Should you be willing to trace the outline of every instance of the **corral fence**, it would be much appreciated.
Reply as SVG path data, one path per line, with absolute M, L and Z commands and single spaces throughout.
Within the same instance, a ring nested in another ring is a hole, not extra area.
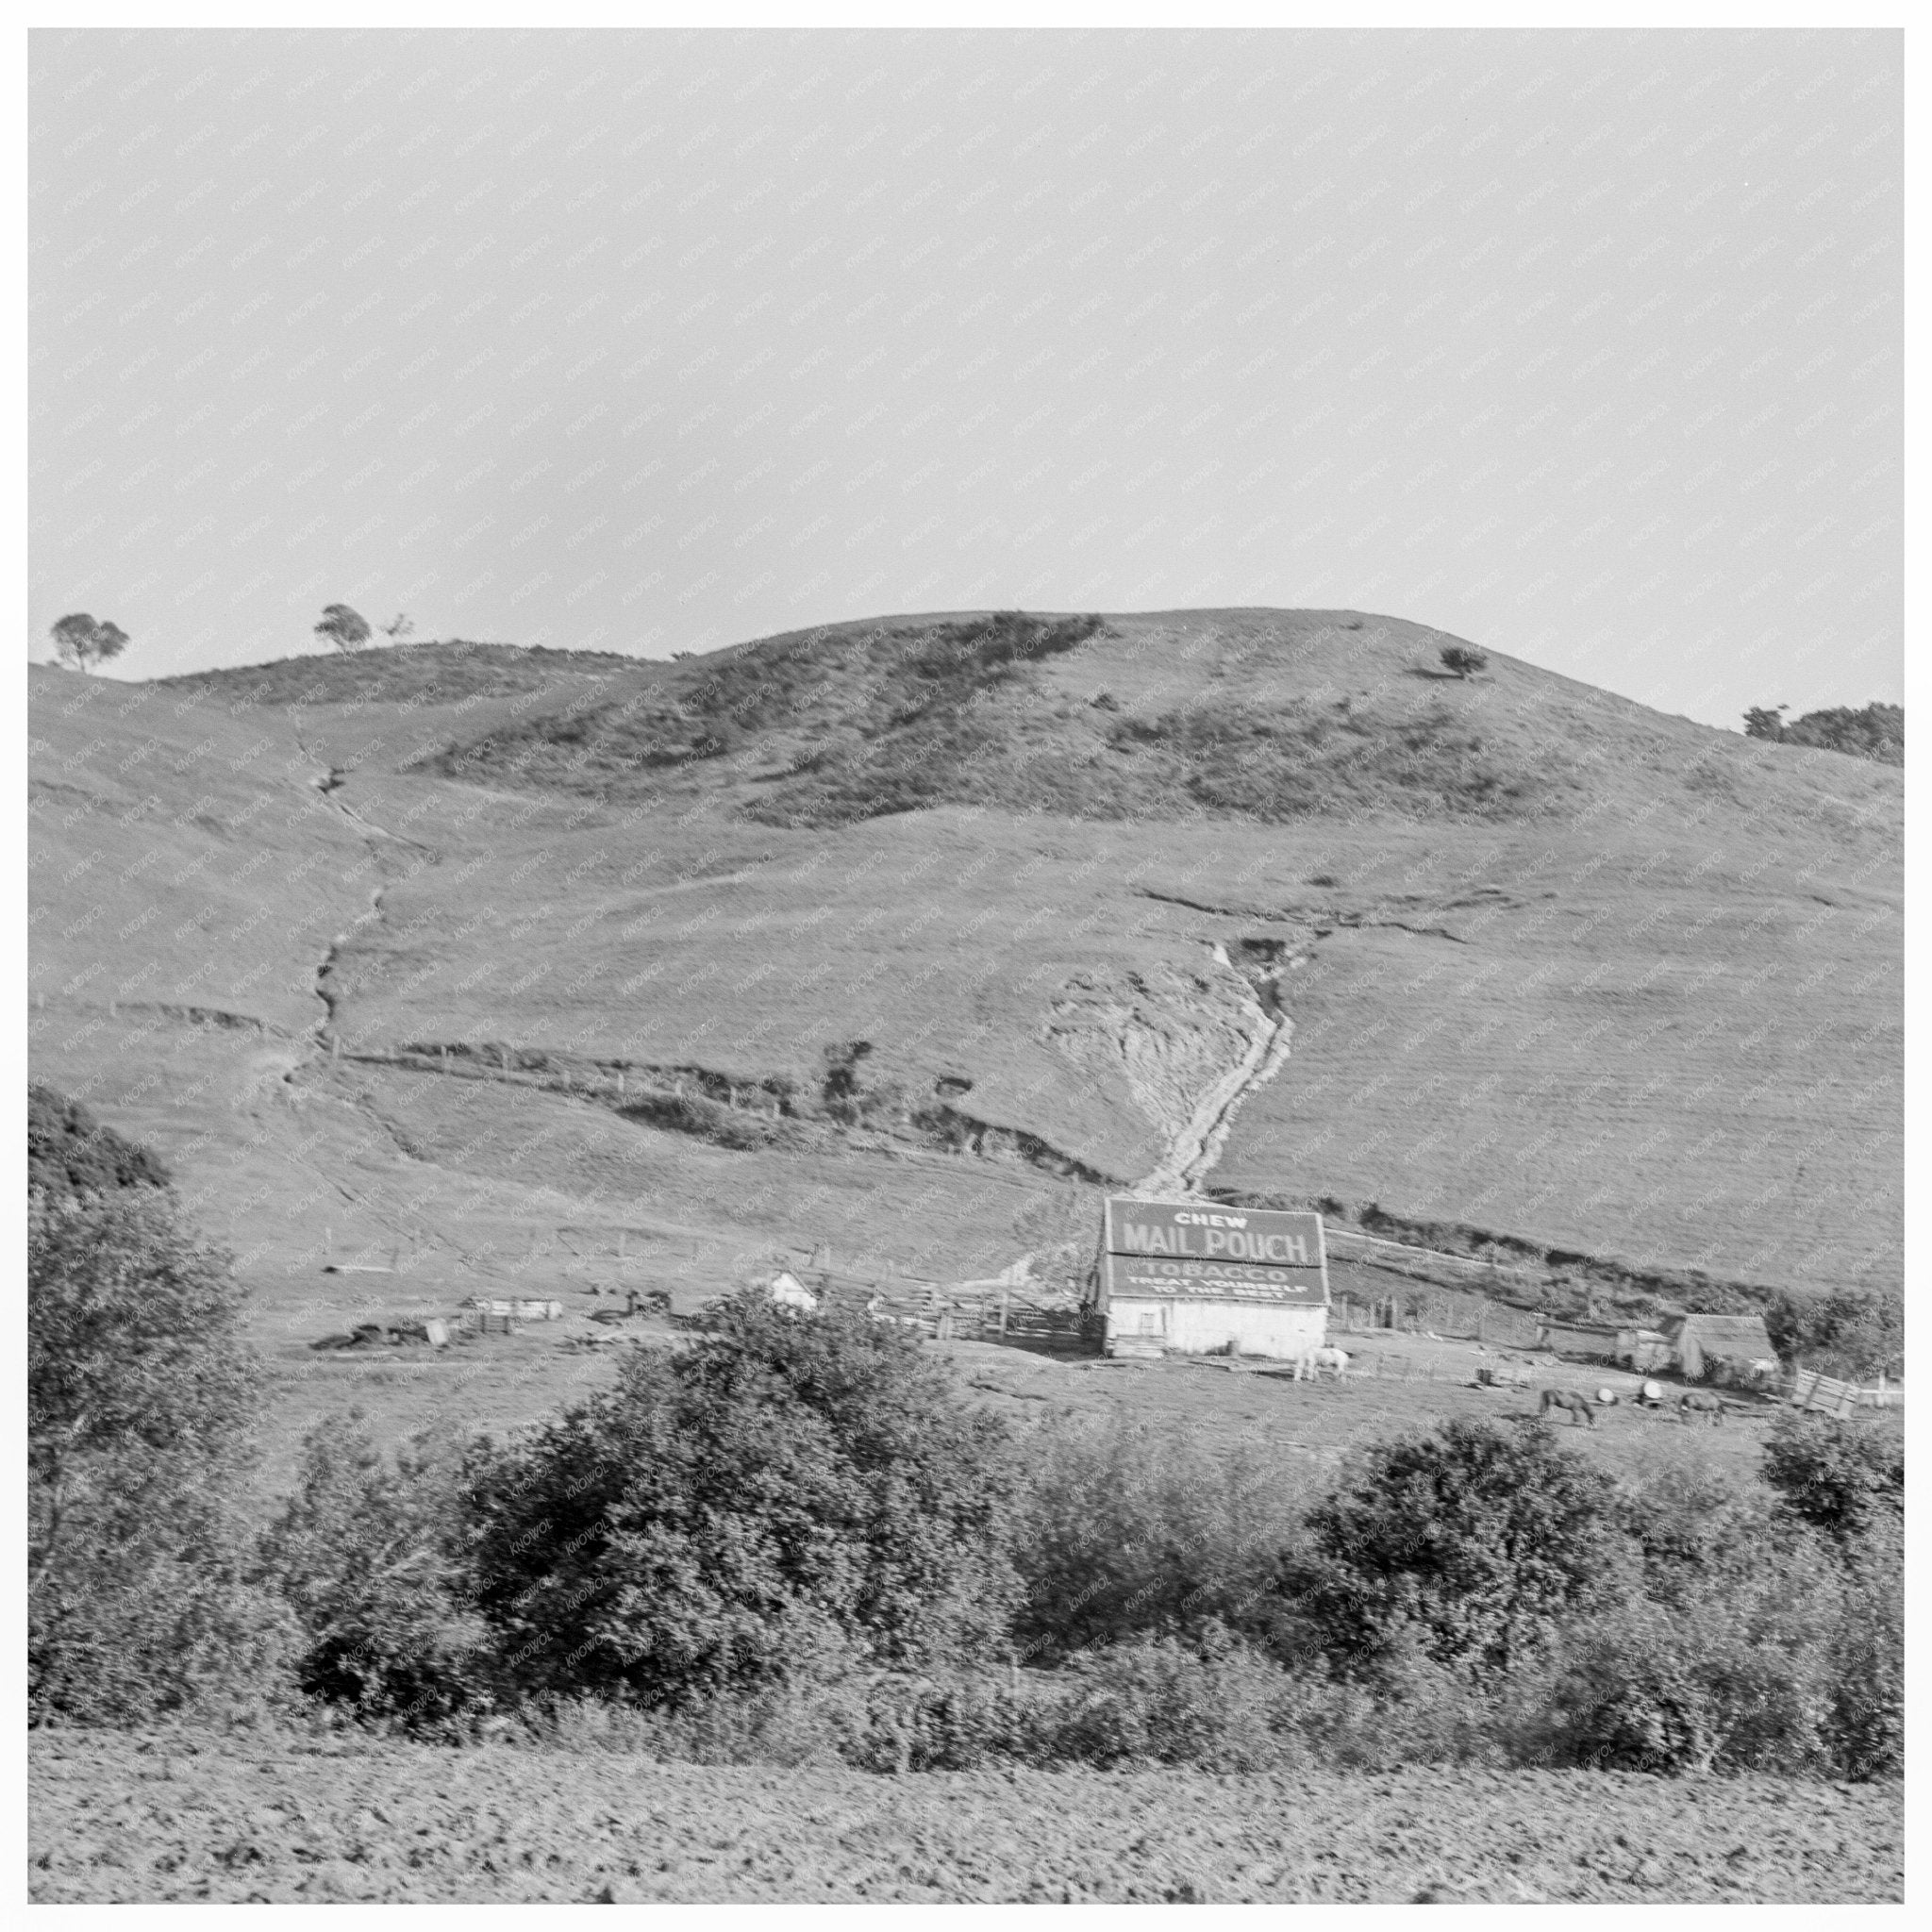
M 1371 1235 L 1328 1222 L 1323 1230 L 1331 1259 L 1427 1282 L 1440 1282 L 1442 1275 L 1492 1297 L 1513 1291 L 1537 1301 L 1546 1291 L 1547 1276 L 1541 1269 L 1519 1260 L 1504 1260 L 1431 1249 Z
M 1436 1286 L 1396 1291 L 1385 1296 L 1364 1298 L 1348 1293 L 1338 1296 L 1331 1307 L 1329 1327 L 1339 1334 L 1368 1334 L 1391 1331 L 1431 1335 L 1447 1340 L 1467 1340 L 1497 1347 L 1528 1349 L 1537 1346 L 1539 1323 L 1534 1313 L 1475 1294 Z
M 828 1300 L 868 1307 L 878 1318 L 895 1322 L 936 1340 L 1000 1340 L 1074 1346 L 1088 1336 L 1078 1299 L 1069 1294 L 991 1282 L 940 1283 L 897 1276 L 874 1280 L 824 1270 L 795 1271 L 803 1285 Z
M 1881 1379 L 1876 1387 L 1861 1387 L 1846 1380 L 1826 1376 L 1815 1371 L 1794 1371 L 1786 1394 L 1794 1407 L 1845 1419 L 1860 1409 L 1902 1408 L 1904 1402 L 1904 1387 Z

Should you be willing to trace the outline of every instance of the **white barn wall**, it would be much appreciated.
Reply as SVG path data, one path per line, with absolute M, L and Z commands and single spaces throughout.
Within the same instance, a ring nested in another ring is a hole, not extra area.
M 1207 1354 L 1224 1349 L 1231 1341 L 1239 1341 L 1242 1352 L 1275 1357 L 1291 1357 L 1325 1344 L 1328 1309 L 1324 1306 L 1207 1300 L 1202 1298 L 1147 1299 L 1114 1297 L 1108 1307 L 1108 1339 L 1109 1347 L 1117 1337 L 1158 1338 L 1163 1346 L 1189 1354 Z M 1158 1319 L 1153 1326 L 1146 1324 L 1149 1314 Z

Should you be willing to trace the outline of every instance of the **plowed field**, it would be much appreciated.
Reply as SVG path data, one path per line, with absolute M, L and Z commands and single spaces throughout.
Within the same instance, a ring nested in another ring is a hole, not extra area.
M 1761 1778 L 1662 1781 L 1635 1774 L 1420 1770 L 1373 1776 L 1215 1775 L 1178 1771 L 1007 1771 L 881 1778 L 836 1767 L 706 1769 L 608 1754 L 365 1744 L 298 1746 L 161 1738 L 37 1739 L 31 1756 L 30 1890 L 37 1902 L 831 1901 L 1234 1902 L 1886 1901 L 1904 1895 L 1900 1788 L 1800 1785 Z

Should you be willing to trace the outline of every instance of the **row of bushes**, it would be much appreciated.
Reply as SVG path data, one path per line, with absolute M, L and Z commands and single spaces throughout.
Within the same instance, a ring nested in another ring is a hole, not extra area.
M 1789 707 L 1751 708 L 1745 714 L 1745 735 L 1757 739 L 1841 753 L 1900 767 L 1905 761 L 1904 707 L 1874 702 L 1863 708 L 1830 708 L 1807 713 L 1787 724 L 1782 715 Z
M 765 1759 L 824 1755 L 879 1769 L 1153 1759 L 1225 1768 L 1474 1759 L 1888 1776 L 1899 1766 L 1901 1456 L 1895 1436 L 1795 1416 L 1779 1425 L 1758 1484 L 1729 1483 L 1681 1452 L 1621 1485 L 1540 1426 L 1461 1421 L 1363 1453 L 1325 1494 L 1293 1468 L 1141 1426 L 1058 1416 L 1022 1434 L 968 1402 L 946 1366 L 904 1333 L 834 1307 L 808 1317 L 741 1297 L 687 1349 L 630 1351 L 615 1386 L 508 1441 L 451 1441 L 382 1456 L 354 1418 L 332 1419 L 308 1439 L 295 1492 L 264 1534 L 250 1533 L 235 1507 L 264 1384 L 235 1335 L 237 1300 L 223 1262 L 190 1240 L 162 1191 L 137 1188 L 63 1200 L 30 1205 L 30 1700 L 38 1722 L 117 1724 L 223 1707 L 458 1740 L 493 1727 L 687 1755 Z

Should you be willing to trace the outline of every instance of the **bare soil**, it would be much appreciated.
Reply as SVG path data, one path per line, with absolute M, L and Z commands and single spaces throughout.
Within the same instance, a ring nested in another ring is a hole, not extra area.
M 1902 1804 L 1898 1786 L 1796 1785 L 1762 1778 L 1661 1781 L 1635 1774 L 1417 1770 L 1375 1776 L 1216 1775 L 1172 1770 L 967 1773 L 883 1778 L 835 1767 L 720 1768 L 665 1764 L 612 1754 L 417 1746 L 77 1736 L 36 1739 L 30 1759 L 30 1878 L 35 1902 L 833 1901 L 1192 1902 L 1866 1902 L 1902 1899 Z

